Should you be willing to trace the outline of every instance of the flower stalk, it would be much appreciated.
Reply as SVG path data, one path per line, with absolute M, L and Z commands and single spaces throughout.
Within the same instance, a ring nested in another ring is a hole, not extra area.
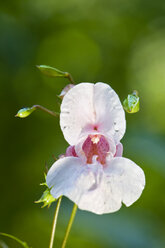
M 74 204 L 71 215 L 67 228 L 64 238 L 62 245 L 62 248 L 65 248 L 66 247 L 66 243 L 68 239 L 69 234 L 74 220 L 77 210 L 77 206 L 78 205 Z
M 43 111 L 55 117 L 57 117 L 59 114 L 48 109 L 40 105 L 34 105 L 33 108 L 42 110 Z
M 53 248 L 54 239 L 55 235 L 56 228 L 58 215 L 61 203 L 62 197 L 62 195 L 58 200 L 57 205 L 55 211 L 53 222 L 51 236 L 50 241 L 49 248 Z
M 71 74 L 67 72 L 66 73 L 66 78 L 68 78 L 68 80 L 72 83 L 70 84 L 75 84 L 75 82 Z

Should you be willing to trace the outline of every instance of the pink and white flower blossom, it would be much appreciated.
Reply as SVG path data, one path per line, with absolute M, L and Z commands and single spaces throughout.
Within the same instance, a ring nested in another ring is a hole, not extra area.
M 123 148 L 120 142 L 125 132 L 126 126 L 125 113 L 121 104 L 118 96 L 115 92 L 109 85 L 102 83 L 81 83 L 70 89 L 64 97 L 61 106 L 60 125 L 66 140 L 70 145 L 67 149 L 65 157 L 61 158 L 52 165 L 47 175 L 47 184 L 51 189 L 51 194 L 56 198 L 64 195 L 77 204 L 80 209 L 86 210 L 98 214 L 114 212 L 120 209 L 122 202 L 127 206 L 131 205 L 140 197 L 145 185 L 145 178 L 143 170 L 132 161 L 126 158 L 122 157 Z

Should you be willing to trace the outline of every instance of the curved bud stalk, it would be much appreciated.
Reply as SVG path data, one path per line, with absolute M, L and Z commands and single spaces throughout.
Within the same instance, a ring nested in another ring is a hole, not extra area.
M 64 72 L 56 68 L 50 66 L 44 65 L 37 65 L 36 67 L 45 75 L 46 75 L 50 77 L 59 77 L 68 78 L 71 83 L 74 84 L 74 81 L 70 73 L 66 72 Z
M 131 113 L 135 113 L 139 111 L 140 107 L 138 92 L 135 89 L 132 94 L 129 94 L 125 100 L 123 102 L 123 108 L 124 108 L 126 112 Z
M 26 242 L 22 241 L 16 237 L 12 235 L 4 233 L 0 233 L 0 235 L 10 238 L 16 241 L 20 244 L 25 248 L 32 248 L 28 246 Z

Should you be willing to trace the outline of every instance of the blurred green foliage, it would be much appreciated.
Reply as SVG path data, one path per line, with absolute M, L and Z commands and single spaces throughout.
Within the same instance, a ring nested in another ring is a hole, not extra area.
M 48 209 L 41 209 L 34 201 L 38 199 L 42 193 L 39 183 L 43 181 L 45 168 L 45 162 L 49 167 L 53 162 L 52 155 L 58 156 L 64 152 L 67 146 L 59 127 L 59 120 L 38 110 L 26 119 L 20 119 L 13 117 L 19 109 L 36 104 L 40 104 L 54 111 L 59 111 L 59 100 L 57 96 L 68 82 L 67 79 L 46 78 L 34 66 L 40 64 L 46 64 L 71 73 L 77 83 L 102 81 L 110 84 L 119 95 L 122 101 L 134 89 L 138 90 L 141 101 L 141 110 L 135 115 L 127 115 L 127 132 L 123 139 L 124 149 L 124 156 L 130 158 L 142 167 L 146 176 L 146 187 L 140 199 L 132 206 L 128 208 L 124 207 L 117 213 L 100 216 L 83 211 L 78 211 L 68 244 L 68 248 L 87 247 L 92 248 L 165 248 L 165 200 L 164 196 L 165 180 L 165 158 L 164 154 L 165 140 L 165 21 L 165 1 L 159 0 L 90 0 L 72 0 L 62 1 L 58 0 L 14 1 L 7 0 L 0 3 L 0 85 L 1 119 L 0 123 L 1 137 L 0 141 L 1 161 L 0 171 L 1 178 L 0 231 L 10 233 L 25 241 L 34 248 L 43 248 L 48 247 L 55 203 Z M 58 225 L 55 247 L 60 247 L 72 206 L 69 200 L 63 199 Z M 13 241 L 0 237 L 0 245 L 8 244 L 12 248 L 19 246 Z

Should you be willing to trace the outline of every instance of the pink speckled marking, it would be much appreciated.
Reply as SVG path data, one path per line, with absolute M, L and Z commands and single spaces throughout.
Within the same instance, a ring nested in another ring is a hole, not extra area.
M 108 141 L 107 141 L 103 135 L 89 135 L 83 144 L 82 149 L 84 152 L 87 159 L 87 163 L 90 164 L 92 164 L 92 159 L 94 155 L 96 155 L 98 156 L 97 159 L 100 163 L 104 165 L 106 161 L 106 156 L 110 149 Z

